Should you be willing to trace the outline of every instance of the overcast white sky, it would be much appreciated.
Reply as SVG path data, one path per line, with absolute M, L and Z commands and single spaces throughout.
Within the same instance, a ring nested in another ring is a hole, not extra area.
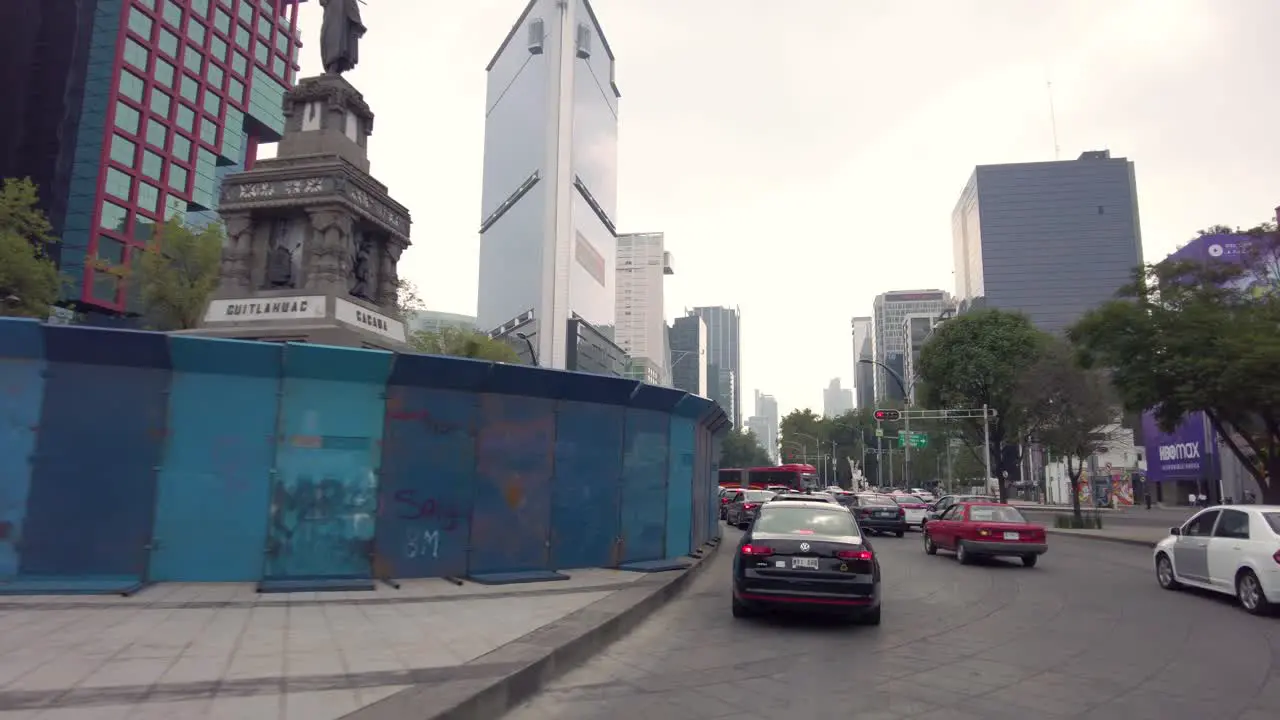
M 618 224 L 621 231 L 663 231 L 677 267 L 665 290 L 669 318 L 694 305 L 738 305 L 742 312 L 742 395 L 749 415 L 753 388 L 777 395 L 782 412 L 807 405 L 821 411 L 821 390 L 836 375 L 852 386 L 851 316 L 870 314 L 872 297 L 889 289 L 953 288 L 950 212 L 974 165 L 1054 158 L 1046 79 L 1052 78 L 1062 159 L 1100 148 L 1136 161 L 1145 256 L 1161 258 L 1202 227 L 1216 223 L 1253 225 L 1280 203 L 1280 51 L 1273 39 L 1280 28 L 1280 2 L 1271 0 L 592 0 L 616 56 L 621 108 Z M 360 66 L 347 76 L 365 95 L 378 117 L 370 142 L 372 170 L 414 214 L 413 245 L 400 272 L 417 283 L 432 310 L 475 313 L 486 63 L 525 5 L 524 0 L 367 0 Z M 320 6 L 311 0 L 300 11 L 303 75 L 319 74 Z

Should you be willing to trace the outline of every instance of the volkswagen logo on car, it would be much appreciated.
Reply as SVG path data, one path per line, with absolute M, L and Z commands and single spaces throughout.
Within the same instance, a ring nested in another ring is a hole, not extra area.
M 801 552 L 808 552 L 810 549 L 810 544 L 806 542 L 807 543 L 801 543 L 800 548 Z

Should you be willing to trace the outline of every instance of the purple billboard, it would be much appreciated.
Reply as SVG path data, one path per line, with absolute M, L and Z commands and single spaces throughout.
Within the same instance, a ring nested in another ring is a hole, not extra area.
M 1142 416 L 1144 442 L 1147 466 L 1146 478 L 1154 483 L 1175 480 L 1191 480 L 1211 476 L 1213 455 L 1206 442 L 1213 434 L 1203 413 L 1199 412 L 1189 414 L 1173 433 L 1164 433 L 1158 428 L 1153 413 L 1149 411 Z
M 1168 256 L 1168 260 L 1205 263 L 1217 262 L 1240 263 L 1247 259 L 1253 238 L 1246 234 L 1216 234 L 1198 237 Z M 1280 288 L 1280 268 L 1270 267 L 1274 263 L 1264 263 L 1266 271 L 1250 272 L 1226 284 L 1239 290 L 1251 291 L 1255 294 L 1260 294 L 1265 289 Z M 1272 277 L 1261 277 L 1257 275 L 1269 275 Z

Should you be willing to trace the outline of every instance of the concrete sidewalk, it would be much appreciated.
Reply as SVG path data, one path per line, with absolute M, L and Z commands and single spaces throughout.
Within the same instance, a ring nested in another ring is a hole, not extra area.
M 0 720 L 294 719 L 330 720 L 357 713 L 354 717 L 434 718 L 451 707 L 465 709 L 468 696 L 458 689 L 493 692 L 507 676 L 528 669 L 530 653 L 504 658 L 500 648 L 534 636 L 548 653 L 557 650 L 546 638 L 577 642 L 576 652 L 589 654 L 676 592 L 704 563 L 696 561 L 691 569 L 649 574 L 599 569 L 573 571 L 568 581 L 499 586 L 455 585 L 441 579 L 406 581 L 399 590 L 384 586 L 369 592 L 257 594 L 253 585 L 161 585 L 131 597 L 0 597 Z M 396 694 L 415 694 L 412 715 L 376 712 L 397 707 Z M 423 686 L 453 689 L 437 703 L 419 692 Z M 537 691 L 526 679 L 519 691 Z
M 1078 529 L 1046 528 L 1046 532 L 1053 535 L 1069 536 L 1101 541 L 1141 546 L 1150 548 L 1169 535 L 1165 528 L 1127 527 L 1119 530 L 1110 530 L 1105 528 L 1100 530 Z

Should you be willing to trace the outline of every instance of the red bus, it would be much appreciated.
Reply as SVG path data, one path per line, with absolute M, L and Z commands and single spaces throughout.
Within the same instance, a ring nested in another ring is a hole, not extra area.
M 807 487 L 816 487 L 820 481 L 815 466 L 804 464 L 787 464 L 773 467 L 757 467 L 744 469 L 730 468 L 723 468 L 719 470 L 718 484 L 722 487 L 740 487 L 756 489 L 765 489 L 771 486 L 783 486 L 796 490 L 801 490 Z

